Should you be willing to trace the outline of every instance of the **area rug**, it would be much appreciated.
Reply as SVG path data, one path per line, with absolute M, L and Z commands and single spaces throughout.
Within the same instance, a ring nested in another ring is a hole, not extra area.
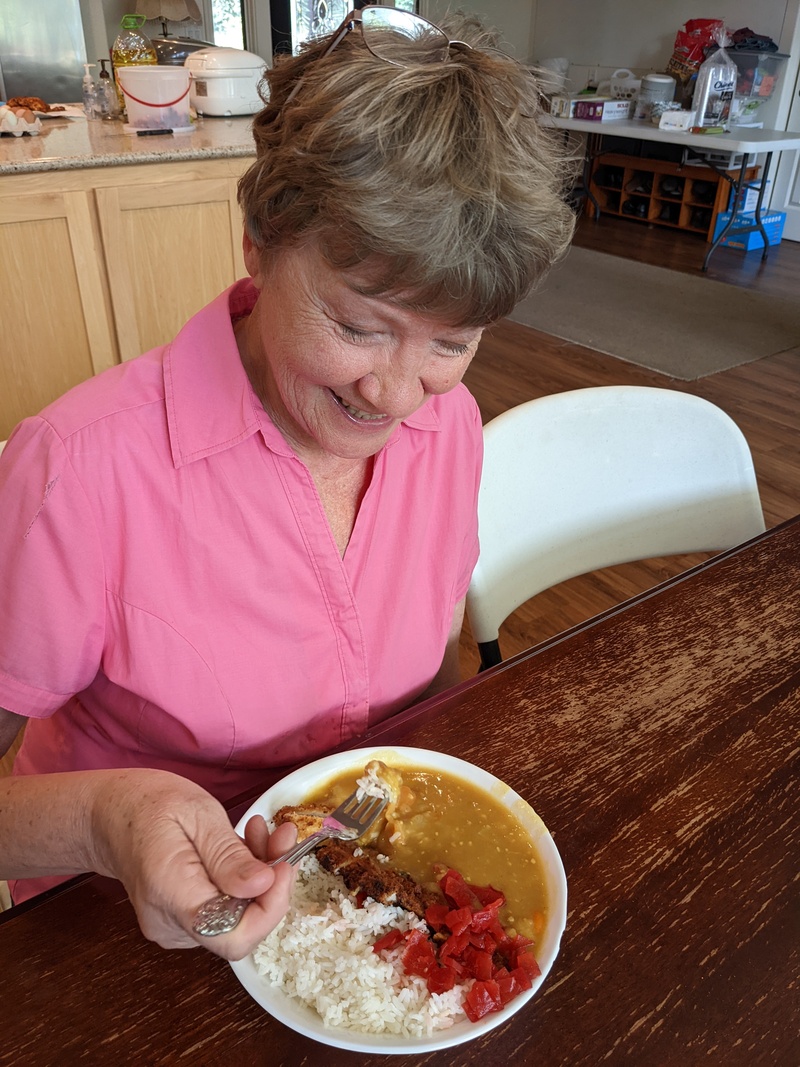
M 687 382 L 800 346 L 800 300 L 791 302 L 712 280 L 699 271 L 692 275 L 572 246 L 568 254 L 535 293 L 517 306 L 509 318 L 541 331 Z

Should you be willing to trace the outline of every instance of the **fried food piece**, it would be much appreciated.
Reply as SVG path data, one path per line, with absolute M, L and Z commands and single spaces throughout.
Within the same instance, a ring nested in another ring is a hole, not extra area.
M 297 828 L 297 840 L 302 841 L 313 833 L 322 829 L 322 823 L 325 817 L 333 812 L 333 808 L 324 805 L 304 804 L 303 805 L 285 806 L 279 809 L 273 817 L 276 826 L 286 822 L 293 822 Z
M 14 97 L 7 102 L 8 106 L 14 108 L 25 108 L 32 111 L 47 112 L 51 110 L 50 106 L 40 98 L 29 96 L 23 96 L 19 97 Z
M 418 884 L 408 875 L 378 861 L 376 854 L 364 849 L 358 857 L 354 853 L 359 847 L 357 842 L 328 841 L 318 847 L 315 854 L 321 866 L 328 871 L 341 877 L 347 887 L 352 893 L 363 894 L 383 904 L 396 905 L 424 919 L 426 907 L 433 903 L 441 903 L 442 899 L 439 894 Z

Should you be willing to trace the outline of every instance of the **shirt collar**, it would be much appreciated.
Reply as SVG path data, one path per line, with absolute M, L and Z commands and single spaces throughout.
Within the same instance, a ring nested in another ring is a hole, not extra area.
M 257 401 L 241 362 L 231 320 L 250 313 L 259 294 L 248 278 L 236 283 L 189 320 L 168 348 L 164 361 L 165 398 L 173 462 L 177 468 L 230 447 L 258 431 Z
M 260 430 L 268 446 L 279 454 L 294 455 L 290 447 L 264 411 L 242 366 L 232 321 L 252 312 L 259 292 L 248 278 L 237 282 L 189 320 L 168 348 L 164 360 L 165 401 L 173 461 L 176 468 L 232 447 Z M 402 423 L 387 443 L 387 448 L 398 440 L 404 427 L 438 432 L 440 425 L 435 403 L 430 400 Z

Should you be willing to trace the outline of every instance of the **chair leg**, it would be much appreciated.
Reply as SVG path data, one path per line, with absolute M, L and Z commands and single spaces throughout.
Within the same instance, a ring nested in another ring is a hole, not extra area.
M 502 662 L 503 658 L 500 651 L 499 642 L 496 640 L 485 642 L 477 642 L 481 663 L 479 669 L 479 673 Z

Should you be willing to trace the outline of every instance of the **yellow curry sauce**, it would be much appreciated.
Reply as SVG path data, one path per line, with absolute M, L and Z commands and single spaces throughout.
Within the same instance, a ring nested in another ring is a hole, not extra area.
M 392 866 L 406 872 L 419 883 L 435 883 L 437 876 L 435 865 L 455 868 L 470 884 L 491 885 L 506 896 L 506 904 L 499 914 L 504 926 L 538 943 L 545 921 L 546 903 L 542 867 L 532 839 L 510 810 L 488 793 L 463 779 L 438 771 L 402 767 L 390 769 L 399 772 L 402 783 L 396 805 L 389 806 L 387 819 L 382 821 L 376 838 L 372 831 L 365 840 L 389 858 Z M 306 798 L 304 802 L 337 806 L 355 789 L 358 773 L 350 772 L 336 777 Z

